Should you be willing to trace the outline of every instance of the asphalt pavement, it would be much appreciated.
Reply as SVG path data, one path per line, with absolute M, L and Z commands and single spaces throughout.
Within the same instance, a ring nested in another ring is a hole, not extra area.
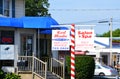
M 94 76 L 94 78 L 92 79 L 120 79 L 120 76 Z

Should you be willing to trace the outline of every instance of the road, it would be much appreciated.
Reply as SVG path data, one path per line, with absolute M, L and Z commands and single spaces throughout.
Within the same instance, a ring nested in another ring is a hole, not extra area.
M 116 76 L 94 76 L 94 78 L 92 79 L 120 79 L 120 77 Z

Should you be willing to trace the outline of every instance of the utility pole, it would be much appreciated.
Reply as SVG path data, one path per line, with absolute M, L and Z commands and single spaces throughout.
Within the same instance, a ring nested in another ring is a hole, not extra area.
M 110 24 L 109 22 L 110 30 L 110 65 L 112 66 L 113 61 L 112 54 L 112 18 L 110 18 Z
M 101 21 L 97 23 L 109 23 L 109 27 L 110 35 L 109 39 L 110 41 L 110 49 L 109 47 L 110 51 L 110 63 L 111 67 L 113 64 L 112 51 L 112 20 L 114 19 L 110 18 L 110 21 Z

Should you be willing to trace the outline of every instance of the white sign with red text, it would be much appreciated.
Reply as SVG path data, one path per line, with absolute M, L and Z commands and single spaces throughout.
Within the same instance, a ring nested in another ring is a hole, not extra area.
M 70 31 L 68 30 L 52 30 L 52 50 L 69 50 L 69 49 L 70 45 L 69 47 L 70 43 Z
M 75 35 L 75 50 L 79 50 L 84 51 L 89 50 L 87 51 L 94 49 L 94 30 L 86 29 L 82 29 L 84 30 L 76 30 Z

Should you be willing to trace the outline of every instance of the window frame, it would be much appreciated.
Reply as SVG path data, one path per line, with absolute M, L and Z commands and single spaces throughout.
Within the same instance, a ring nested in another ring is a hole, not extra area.
M 3 15 L 8 17 L 12 17 L 12 0 L 3 0 Z M 5 7 L 5 2 L 6 2 L 9 1 L 9 3 L 7 6 L 9 7 L 5 9 L 6 5 Z M 9 12 L 6 14 L 5 15 L 5 10 Z

